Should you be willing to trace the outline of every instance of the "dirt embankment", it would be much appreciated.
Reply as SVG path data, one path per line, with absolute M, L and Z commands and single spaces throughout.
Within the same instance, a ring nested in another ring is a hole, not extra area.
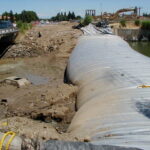
M 126 25 L 125 27 L 121 27 L 123 26 L 118 22 L 109 24 L 112 28 L 117 29 L 138 29 L 141 27 L 134 24 L 136 23 L 133 21 L 128 21 L 127 20 Z
M 40 26 L 34 27 L 32 30 L 28 31 L 24 37 L 17 41 L 17 44 L 12 46 L 6 54 L 4 58 L 0 60 L 0 81 L 8 77 L 15 76 L 23 78 L 27 78 L 32 84 L 24 87 L 18 88 L 14 86 L 5 84 L 0 84 L 0 131 L 7 131 L 11 130 L 15 132 L 19 135 L 25 135 L 30 138 L 38 138 L 43 140 L 56 139 L 75 140 L 65 133 L 75 113 L 75 103 L 76 99 L 77 87 L 72 85 L 64 84 L 64 73 L 69 55 L 75 46 L 77 42 L 78 37 L 83 33 L 78 30 L 72 29 L 73 23 L 61 23 L 56 25 Z M 40 32 L 41 36 L 38 36 Z
M 75 45 L 76 45 L 76 41 L 79 36 L 82 33 L 78 30 L 72 29 L 72 25 L 75 25 L 72 23 L 69 24 L 64 22 L 59 24 L 46 26 L 39 26 L 35 27 L 31 30 L 27 32 L 25 36 L 22 38 L 18 38 L 15 45 L 11 47 L 5 56 L 5 58 L 32 56 L 40 56 L 44 54 L 48 54 L 54 51 L 55 51 L 55 55 L 57 52 L 57 54 L 61 52 L 64 53 L 70 53 Z

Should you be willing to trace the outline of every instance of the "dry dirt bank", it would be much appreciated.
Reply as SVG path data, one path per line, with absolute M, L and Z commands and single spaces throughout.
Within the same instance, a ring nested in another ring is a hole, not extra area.
M 114 23 L 108 24 L 112 27 L 115 28 L 128 29 L 139 29 L 140 27 L 141 26 L 136 26 L 134 22 L 135 21 L 128 21 L 127 20 L 126 25 L 125 27 L 122 27 L 120 23 Z
M 64 73 L 66 66 L 68 58 L 72 50 L 75 46 L 77 42 L 78 37 L 82 34 L 79 30 L 72 29 L 73 23 L 61 23 L 56 25 L 42 26 L 35 27 L 31 30 L 27 32 L 25 36 L 19 40 L 18 40 L 16 45 L 12 46 L 6 54 L 4 58 L 0 60 L 0 80 L 4 79 L 11 76 L 15 76 L 19 77 L 26 78 L 33 83 L 25 87 L 19 88 L 14 86 L 5 84 L 0 84 L 0 131 L 6 131 L 11 130 L 15 132 L 20 135 L 25 135 L 30 138 L 37 137 L 44 140 L 53 139 L 57 139 L 74 140 L 74 138 L 69 137 L 65 132 L 75 112 L 75 104 L 77 89 L 77 87 L 70 85 L 64 84 L 63 80 L 64 78 Z M 42 37 L 38 37 L 40 31 Z M 7 122 L 7 126 L 5 126 L 5 122 Z

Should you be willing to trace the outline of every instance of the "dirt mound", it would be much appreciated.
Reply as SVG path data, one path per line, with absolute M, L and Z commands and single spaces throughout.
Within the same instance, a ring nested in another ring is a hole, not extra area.
M 28 92 L 28 90 L 21 91 L 16 93 L 17 97 L 15 98 L 14 96 L 13 102 L 10 98 L 7 103 L 7 117 L 12 117 L 17 116 L 24 117 L 28 117 L 35 120 L 39 120 L 47 123 L 51 123 L 55 127 L 58 132 L 65 132 L 67 128 L 70 123 L 72 118 L 74 115 L 75 111 L 76 91 L 77 91 L 75 87 L 63 84 L 60 85 L 55 87 L 56 86 L 51 87 L 49 86 L 47 90 L 43 90 L 39 91 L 36 89 L 31 92 Z
M 2 126 L 0 127 L 0 131 L 4 131 L 2 132 L 9 131 L 13 131 L 20 136 L 26 136 L 27 138 L 34 139 L 38 138 L 40 140 L 58 139 L 60 139 L 60 137 L 56 130 L 49 124 L 32 120 L 27 118 L 21 117 L 14 117 L 12 118 L 4 119 L 0 121 L 0 124 L 7 124 L 6 126 Z
M 75 25 L 70 23 L 64 24 L 61 23 L 57 25 L 53 25 L 37 26 L 35 27 L 31 30 L 26 33 L 23 38 L 19 39 L 16 44 L 12 46 L 6 54 L 5 57 L 32 57 L 50 53 L 54 51 L 57 53 L 57 52 L 62 50 L 68 52 L 70 52 L 73 47 L 75 46 L 75 42 L 77 38 L 81 35 L 81 32 L 72 29 L 72 26 Z M 41 35 L 39 38 L 39 34 Z

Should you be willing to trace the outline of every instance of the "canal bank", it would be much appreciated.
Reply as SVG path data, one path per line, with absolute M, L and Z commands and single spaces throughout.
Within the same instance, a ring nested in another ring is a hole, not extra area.
M 113 33 L 116 35 L 120 36 L 123 39 L 128 42 L 132 49 L 146 56 L 150 57 L 150 30 L 134 29 L 123 29 L 115 28 L 114 30 L 113 28 Z
M 149 41 L 150 39 L 150 30 L 136 29 L 126 29 L 118 28 L 114 28 L 113 31 L 114 34 L 119 36 L 125 40 L 128 41 Z

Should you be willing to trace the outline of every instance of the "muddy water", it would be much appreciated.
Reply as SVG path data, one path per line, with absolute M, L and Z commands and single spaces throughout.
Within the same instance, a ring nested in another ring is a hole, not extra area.
M 146 56 L 150 57 L 150 42 L 129 42 L 130 46 L 135 50 Z
M 25 74 L 25 76 L 32 84 L 36 85 L 40 85 L 47 84 L 49 80 L 49 78 L 44 77 L 36 75 L 30 74 Z

